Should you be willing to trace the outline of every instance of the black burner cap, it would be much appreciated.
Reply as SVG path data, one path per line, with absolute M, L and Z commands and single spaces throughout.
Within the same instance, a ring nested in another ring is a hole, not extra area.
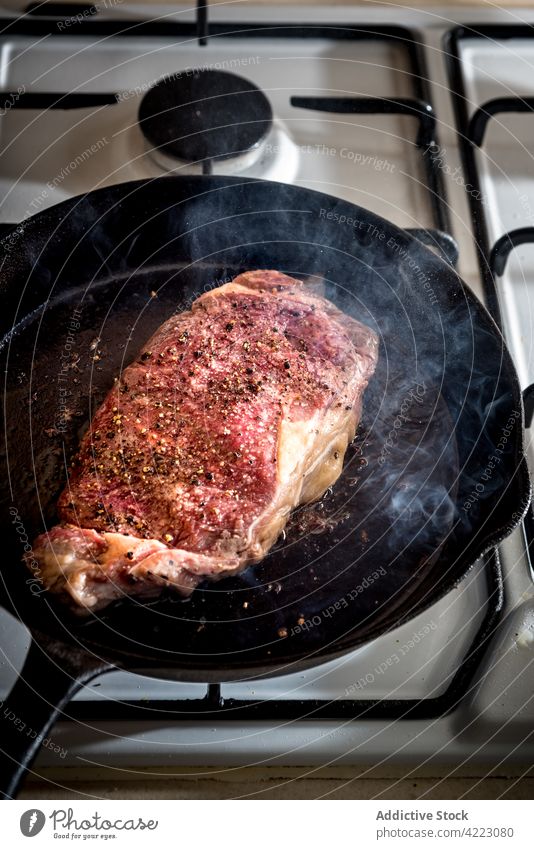
M 145 94 L 139 108 L 139 120 L 142 131 L 149 144 L 170 156 L 188 162 L 233 158 L 254 148 L 267 136 L 272 124 L 272 108 L 264 93 L 252 83 L 237 75 L 220 70 L 199 70 L 184 71 L 162 79 Z

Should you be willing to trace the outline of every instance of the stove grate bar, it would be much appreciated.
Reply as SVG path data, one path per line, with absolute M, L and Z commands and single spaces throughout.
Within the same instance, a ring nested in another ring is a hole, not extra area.
M 427 102 L 409 98 L 392 99 L 377 97 L 346 97 L 294 96 L 290 98 L 291 105 L 298 108 L 341 114 L 375 114 L 382 115 L 387 114 L 404 115 L 416 118 L 420 124 L 416 142 L 417 147 L 427 147 L 435 143 L 436 119 L 431 105 Z
M 344 97 L 294 96 L 289 100 L 293 107 L 340 114 L 371 114 L 384 115 L 388 114 L 401 115 L 415 118 L 419 124 L 415 144 L 422 151 L 423 163 L 431 205 L 438 230 L 448 232 L 450 228 L 444 187 L 439 166 L 439 147 L 436 140 L 436 118 L 431 104 L 426 100 L 418 98 L 399 98 L 395 99 L 367 97 Z M 457 259 L 458 251 L 455 244 L 452 253 Z M 448 236 L 452 243 L 452 237 Z
M 527 25 L 483 25 L 473 24 L 455 27 L 447 33 L 444 39 L 444 50 L 447 64 L 450 92 L 453 104 L 463 166 L 466 177 L 466 188 L 473 224 L 473 229 L 478 260 L 487 306 L 501 331 L 503 327 L 502 318 L 495 277 L 502 274 L 511 248 L 531 240 L 518 234 L 530 228 L 523 228 L 504 235 L 490 249 L 484 204 L 476 158 L 476 149 L 482 145 L 488 121 L 500 112 L 514 112 L 521 113 L 534 111 L 534 97 L 495 98 L 481 105 L 470 118 L 468 111 L 468 99 L 463 70 L 461 51 L 462 42 L 480 39 L 496 42 L 509 39 L 534 39 L 534 27 Z
M 198 699 L 148 700 L 131 701 L 105 700 L 96 702 L 89 700 L 71 702 L 63 720 L 81 722 L 130 721 L 210 721 L 265 721 L 328 720 L 351 721 L 366 719 L 434 719 L 448 714 L 456 709 L 471 690 L 476 671 L 502 617 L 504 599 L 503 578 L 497 550 L 486 556 L 484 563 L 488 589 L 488 599 L 485 615 L 472 644 L 463 658 L 447 690 L 439 696 L 417 700 L 397 699 L 366 700 L 336 699 L 330 701 L 314 699 L 265 699 L 247 700 L 224 698 L 220 684 L 208 684 L 205 698 Z
M 502 113 L 530 113 L 534 112 L 534 97 L 504 97 L 490 100 L 481 105 L 473 114 L 469 122 L 467 135 L 470 141 L 479 148 L 483 143 L 487 126 L 491 119 Z
M 423 60 L 414 33 L 404 26 L 390 25 L 319 24 L 277 23 L 233 23 L 211 22 L 209 26 L 209 42 L 218 37 L 321 39 L 319 38 L 354 41 L 392 41 L 409 52 L 413 84 L 418 90 L 419 97 L 426 88 L 427 76 L 418 77 L 416 72 L 423 72 Z M 62 37 L 86 38 L 90 36 L 130 37 L 156 37 L 169 38 L 174 37 L 195 38 L 198 34 L 198 22 L 185 22 L 168 19 L 163 21 L 101 18 L 96 15 L 76 15 L 78 25 L 76 29 L 58 28 L 58 21 L 51 16 L 39 17 L 35 14 L 13 18 L 0 18 L 0 30 L 3 37 L 18 35 L 43 37 L 48 35 Z M 67 4 L 56 4 L 67 9 Z
M 206 46 L 208 42 L 209 32 L 209 25 L 208 14 L 209 0 L 197 0 L 197 28 L 198 42 L 200 46 Z
M 494 43 L 510 39 L 534 39 L 534 27 L 527 25 L 481 25 L 475 24 L 456 27 L 447 33 L 444 40 L 444 50 L 447 58 L 448 74 L 463 165 L 469 187 L 468 196 L 480 271 L 489 310 L 501 331 L 503 327 L 496 278 L 503 276 L 510 253 L 515 247 L 534 241 L 534 227 L 520 228 L 504 233 L 490 249 L 483 198 L 476 157 L 476 148 L 482 146 L 488 121 L 501 112 L 514 112 L 521 113 L 534 111 L 534 98 L 507 97 L 490 100 L 481 105 L 469 119 L 467 106 L 468 101 L 461 56 L 461 43 L 467 40 L 487 39 Z M 534 513 L 530 505 L 523 524 L 531 572 L 534 579 Z M 534 384 L 522 391 L 525 414 L 525 426 L 530 428 L 534 415 Z
M 489 266 L 493 276 L 501 277 L 504 273 L 509 256 L 514 249 L 521 245 L 529 243 L 534 243 L 534 227 L 517 228 L 504 234 L 495 242 L 490 252 L 489 259 Z
M 489 263 L 490 249 L 487 232 L 486 221 L 480 181 L 475 154 L 475 146 L 469 136 L 470 120 L 467 107 L 468 102 L 461 57 L 461 42 L 467 39 L 486 38 L 500 38 L 507 30 L 507 26 L 491 28 L 473 25 L 455 27 L 446 34 L 444 40 L 444 52 L 446 59 L 448 73 L 450 94 L 452 99 L 463 167 L 466 177 L 466 188 L 473 226 L 476 252 L 487 306 L 493 318 L 502 332 L 503 327 L 502 318 L 494 276 Z
M 115 93 L 94 93 L 30 92 L 5 92 L 0 94 L 0 115 L 12 109 L 55 110 L 66 110 L 96 107 L 116 104 L 120 97 Z

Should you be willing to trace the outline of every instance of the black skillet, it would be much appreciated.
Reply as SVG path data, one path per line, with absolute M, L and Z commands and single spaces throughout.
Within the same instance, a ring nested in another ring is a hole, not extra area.
M 217 682 L 288 673 L 332 659 L 415 616 L 454 587 L 483 553 L 509 533 L 526 510 L 530 492 L 523 450 L 522 406 L 518 381 L 502 339 L 491 318 L 450 267 L 405 232 L 365 210 L 325 195 L 288 185 L 223 177 L 164 178 L 106 188 L 47 209 L 4 239 L 0 321 L 2 368 L 5 375 L 6 436 L 2 459 L 5 485 L 0 508 L 4 554 L 1 571 L 6 606 L 32 630 L 33 644 L 19 681 L 2 709 L 1 791 L 10 798 L 56 717 L 82 683 L 113 666 L 182 681 Z M 295 512 L 285 536 L 262 563 L 235 578 L 200 587 L 188 602 L 169 597 L 148 605 L 126 600 L 89 619 L 72 616 L 47 595 L 20 563 L 25 542 L 55 524 L 55 503 L 66 479 L 67 464 L 90 417 L 120 371 L 167 316 L 186 307 L 204 290 L 253 268 L 275 268 L 306 280 L 348 313 L 376 329 L 381 338 L 379 367 L 366 393 L 363 418 L 355 444 L 348 450 L 342 478 L 320 504 Z

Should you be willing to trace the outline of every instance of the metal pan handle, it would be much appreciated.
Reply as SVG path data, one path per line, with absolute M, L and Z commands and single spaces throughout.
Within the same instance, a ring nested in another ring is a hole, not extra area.
M 44 740 L 61 712 L 77 691 L 91 679 L 113 667 L 79 648 L 67 645 L 36 633 L 33 637 L 23 668 L 10 694 L 0 708 L 0 799 L 14 799 L 22 780 L 30 768 Z

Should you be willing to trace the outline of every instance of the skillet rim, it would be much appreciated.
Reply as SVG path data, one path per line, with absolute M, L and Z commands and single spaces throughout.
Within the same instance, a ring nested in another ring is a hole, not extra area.
M 179 203 L 196 199 L 204 194 L 232 187 L 258 184 L 297 193 L 303 199 L 310 195 L 327 203 L 346 208 L 354 218 L 362 217 L 381 226 L 392 236 L 401 236 L 408 249 L 416 247 L 426 268 L 435 269 L 459 286 L 466 304 L 474 310 L 477 317 L 496 338 L 500 345 L 501 359 L 509 376 L 512 403 L 520 412 L 521 428 L 514 428 L 514 472 L 507 488 L 514 488 L 518 503 L 508 521 L 481 537 L 475 555 L 457 557 L 454 573 L 448 580 L 442 580 L 437 592 L 427 593 L 423 599 L 412 605 L 409 596 L 396 610 L 390 623 L 381 619 L 341 645 L 337 641 L 312 652 L 293 651 L 283 657 L 265 658 L 260 664 L 237 660 L 223 668 L 216 656 L 199 655 L 187 663 L 188 656 L 180 656 L 168 666 L 156 655 L 147 662 L 147 657 L 122 650 L 110 650 L 78 631 L 75 636 L 88 652 L 96 653 L 112 665 L 147 675 L 191 682 L 224 682 L 284 675 L 326 663 L 346 654 L 413 619 L 428 609 L 461 583 L 481 559 L 504 540 L 523 520 L 531 501 L 532 490 L 525 453 L 524 411 L 519 381 L 513 361 L 502 333 L 486 307 L 453 268 L 407 231 L 375 213 L 349 201 L 305 187 L 259 179 L 220 175 L 169 175 L 125 182 L 103 187 L 65 200 L 41 211 L 15 226 L 22 227 L 21 238 L 28 238 L 34 228 L 46 227 L 54 235 L 77 204 L 99 196 L 112 196 L 109 209 L 128 200 L 129 195 L 146 186 L 157 184 L 170 190 L 171 186 L 197 185 L 200 190 L 181 197 Z M 41 637 L 56 636 L 44 634 L 41 627 L 32 629 L 31 617 L 22 616 L 15 610 L 15 616 Z M 12 259 L 13 276 L 19 275 L 16 259 Z M 1 270 L 5 274 L 5 258 Z M 2 347 L 8 333 L 0 341 Z

